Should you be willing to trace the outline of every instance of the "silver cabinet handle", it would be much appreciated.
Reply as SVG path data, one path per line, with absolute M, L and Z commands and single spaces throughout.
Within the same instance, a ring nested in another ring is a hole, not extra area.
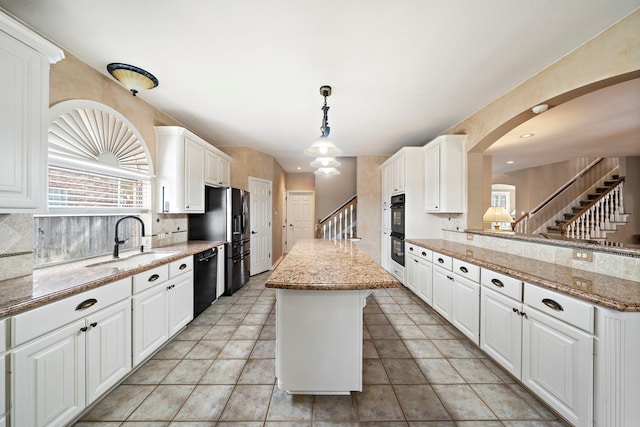
M 564 311 L 563 307 L 557 302 L 551 299 L 545 298 L 541 300 L 541 302 L 551 309 L 558 311 Z

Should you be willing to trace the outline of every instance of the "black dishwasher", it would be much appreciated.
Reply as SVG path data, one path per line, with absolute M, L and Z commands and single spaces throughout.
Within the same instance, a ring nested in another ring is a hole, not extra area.
M 194 318 L 204 311 L 217 297 L 217 262 L 218 253 L 217 248 L 212 248 L 194 255 Z

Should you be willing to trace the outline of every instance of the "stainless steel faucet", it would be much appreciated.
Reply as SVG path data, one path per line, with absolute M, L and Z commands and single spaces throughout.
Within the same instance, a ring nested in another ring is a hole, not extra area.
M 113 258 L 119 258 L 119 245 L 124 243 L 129 239 L 120 240 L 118 237 L 118 229 L 120 222 L 128 218 L 134 219 L 140 222 L 141 226 L 141 237 L 145 237 L 145 228 L 144 223 L 141 218 L 132 215 L 128 215 L 121 218 L 116 222 L 115 227 L 115 243 L 113 253 Z M 142 243 L 140 246 L 140 252 L 144 252 L 144 246 Z

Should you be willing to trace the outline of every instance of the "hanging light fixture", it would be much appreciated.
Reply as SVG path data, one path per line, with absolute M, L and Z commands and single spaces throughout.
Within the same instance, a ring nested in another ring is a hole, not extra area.
M 320 167 L 314 171 L 314 174 L 319 175 L 338 175 L 341 173 L 334 167 Z
M 335 168 L 341 166 L 341 163 L 336 160 L 335 158 L 331 157 L 318 157 L 317 159 L 310 163 L 311 164 L 309 165 L 315 168 Z
M 135 96 L 139 91 L 151 89 L 157 87 L 159 83 L 157 78 L 150 73 L 140 68 L 130 65 L 122 63 L 109 63 L 107 67 L 108 72 L 117 80 L 122 84 Z
M 324 98 L 324 104 L 322 108 L 323 112 L 323 119 L 321 129 L 321 136 L 314 141 L 312 145 L 304 150 L 305 154 L 312 157 L 329 158 L 339 156 L 342 152 L 342 150 L 336 147 L 334 143 L 328 139 L 330 128 L 328 125 L 328 111 L 330 107 L 327 106 L 327 97 L 331 95 L 332 91 L 330 86 L 325 85 L 320 88 L 320 93 Z

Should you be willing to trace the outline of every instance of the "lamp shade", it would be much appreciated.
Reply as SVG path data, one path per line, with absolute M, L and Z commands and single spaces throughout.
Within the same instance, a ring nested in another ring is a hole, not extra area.
M 309 156 L 326 158 L 327 157 L 334 157 L 338 156 L 342 154 L 342 150 L 336 147 L 334 143 L 325 136 L 321 136 L 314 141 L 312 145 L 304 150 L 304 154 Z
M 506 211 L 504 207 L 500 206 L 490 206 L 484 214 L 482 218 L 483 222 L 493 222 L 497 223 L 501 222 L 506 222 L 513 223 L 514 221 L 510 214 Z M 499 230 L 499 225 L 497 224 L 494 227 L 495 230 Z
M 109 63 L 107 67 L 108 72 L 117 80 L 122 84 L 135 96 L 139 91 L 151 89 L 157 87 L 159 83 L 157 78 L 150 73 L 140 68 L 128 64 L 118 63 Z
M 331 167 L 335 168 L 341 166 L 341 163 L 336 160 L 335 158 L 331 157 L 319 157 L 309 164 L 313 167 L 316 168 L 331 168 Z
M 323 167 L 319 168 L 315 171 L 313 172 L 317 175 L 338 175 L 341 173 L 334 167 Z

